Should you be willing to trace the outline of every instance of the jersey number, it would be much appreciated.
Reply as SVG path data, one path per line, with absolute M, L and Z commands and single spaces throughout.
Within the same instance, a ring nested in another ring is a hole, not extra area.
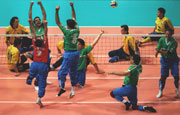
M 75 44 L 77 43 L 77 38 L 78 34 L 76 33 L 72 35 L 72 43 Z

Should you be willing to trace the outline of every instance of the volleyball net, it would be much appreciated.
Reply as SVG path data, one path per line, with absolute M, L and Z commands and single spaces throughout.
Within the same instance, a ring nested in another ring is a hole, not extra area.
M 122 40 L 123 36 L 132 36 L 136 39 L 134 40 L 138 40 L 142 41 L 143 40 L 142 36 L 151 37 L 163 37 L 166 35 L 156 35 L 138 34 L 131 34 L 127 35 L 115 34 L 104 34 L 99 41 L 92 51 L 91 51 L 93 55 L 95 61 L 99 64 L 129 64 L 129 62 L 128 60 L 120 61 L 113 63 L 109 63 L 110 56 L 109 58 L 108 53 L 108 52 L 114 50 L 121 48 L 123 45 Z M 139 47 L 141 59 L 143 64 L 160 64 L 160 54 L 156 59 L 155 54 L 155 49 L 157 46 L 158 41 L 155 41 L 144 44 L 143 46 Z M 57 44 L 58 42 L 63 40 L 63 35 L 57 34 L 49 34 L 48 36 L 49 44 L 49 48 L 51 51 L 51 64 L 52 64 L 59 59 L 58 54 L 57 48 Z M 4 37 L 27 37 L 31 38 L 31 36 L 27 35 L 0 35 L 0 64 L 7 64 L 7 46 L 5 42 Z M 93 40 L 97 37 L 97 34 L 83 34 L 78 37 L 84 39 L 85 43 L 90 44 L 94 41 Z M 177 40 L 178 44 L 180 44 L 180 34 L 175 34 L 173 37 Z M 178 46 L 177 51 L 179 57 L 180 55 L 180 49 Z M 27 61 L 31 62 L 30 60 Z

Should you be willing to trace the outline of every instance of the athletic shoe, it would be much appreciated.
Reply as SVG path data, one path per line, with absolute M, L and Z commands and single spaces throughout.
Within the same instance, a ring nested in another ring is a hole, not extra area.
M 79 84 L 79 88 L 84 88 L 84 86 L 80 85 Z
M 152 107 L 147 107 L 149 106 L 143 108 L 145 109 L 143 110 L 151 112 L 156 113 L 156 110 Z
M 39 97 L 36 102 L 36 105 L 37 103 L 40 107 L 41 109 L 43 106 L 43 105 Z
M 55 96 L 58 97 L 62 94 L 66 92 L 66 90 L 61 88 L 61 89 L 57 95 Z
M 156 97 L 158 98 L 161 98 L 162 96 L 162 92 L 161 89 Z
M 68 98 L 70 99 L 74 97 L 75 96 L 75 92 L 73 91 L 71 91 Z
M 117 62 L 119 60 L 119 56 L 115 56 L 113 57 L 108 61 L 111 63 Z
M 126 111 L 127 109 L 128 111 L 131 104 L 129 102 L 125 102 L 127 103 L 124 103 L 126 107 L 125 106 Z

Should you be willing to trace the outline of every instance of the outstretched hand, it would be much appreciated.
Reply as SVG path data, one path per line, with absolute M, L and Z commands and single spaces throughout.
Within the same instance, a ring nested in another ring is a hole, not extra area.
M 43 24 L 47 24 L 47 20 L 43 20 Z
M 60 6 L 58 6 L 57 5 L 56 10 L 59 10 L 60 8 Z
M 105 33 L 104 32 L 104 30 L 101 30 L 101 34 Z
M 41 5 L 42 4 L 41 1 L 38 1 L 37 4 Z
M 28 22 L 32 22 L 32 19 L 28 19 Z
M 32 2 L 30 2 L 31 7 L 34 3 L 33 0 Z
M 73 2 L 70 2 L 70 6 L 73 6 Z

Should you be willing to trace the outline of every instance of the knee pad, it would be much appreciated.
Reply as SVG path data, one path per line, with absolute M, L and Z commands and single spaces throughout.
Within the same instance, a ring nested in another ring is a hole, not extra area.
M 111 91 L 110 94 L 111 97 L 115 98 L 115 94 L 114 96 L 113 91 Z

